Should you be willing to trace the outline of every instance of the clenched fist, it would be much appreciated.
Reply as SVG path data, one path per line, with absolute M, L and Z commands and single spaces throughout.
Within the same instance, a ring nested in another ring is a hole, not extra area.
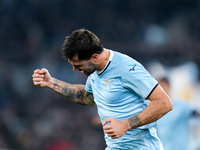
M 47 69 L 43 68 L 41 69 L 37 69 L 35 70 L 33 76 L 32 74 L 33 80 L 32 78 L 34 85 L 41 87 L 49 87 L 50 82 L 51 78 L 51 76 L 48 71 Z

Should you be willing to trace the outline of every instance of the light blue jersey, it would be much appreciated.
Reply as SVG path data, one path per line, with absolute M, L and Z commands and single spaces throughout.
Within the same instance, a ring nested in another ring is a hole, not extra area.
M 148 97 L 158 84 L 158 82 L 153 78 L 151 76 L 140 63 L 133 59 L 123 54 L 114 51 L 110 51 L 111 53 L 110 60 L 105 69 L 101 73 L 95 72 L 88 77 L 85 88 L 87 92 L 93 93 L 94 99 L 96 103 L 98 109 L 98 113 L 101 119 L 102 124 L 106 118 L 114 118 L 122 121 L 130 118 L 136 115 L 145 110 L 149 103 Z M 117 139 L 112 139 L 105 134 L 105 138 L 107 146 L 106 150 L 117 150 L 121 149 L 138 150 L 161 150 L 162 145 L 159 140 L 157 136 L 156 129 L 156 124 L 154 121 L 153 123 L 136 128 L 129 131 L 123 136 Z

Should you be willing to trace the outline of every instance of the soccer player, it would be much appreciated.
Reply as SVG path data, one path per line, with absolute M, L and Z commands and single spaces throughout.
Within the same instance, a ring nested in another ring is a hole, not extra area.
M 171 111 L 160 119 L 158 120 L 157 125 L 158 135 L 162 142 L 165 150 L 189 150 L 190 144 L 189 140 L 190 134 L 190 127 L 189 129 L 190 123 L 190 118 L 191 120 L 193 116 L 196 119 L 200 119 L 200 112 L 191 107 L 191 105 L 185 101 L 181 99 L 172 99 L 173 105 L 174 106 L 172 111 Z M 168 78 L 164 77 L 159 79 L 158 79 L 160 86 L 164 89 L 166 93 L 170 95 L 171 90 L 171 86 L 169 81 Z
M 98 113 L 100 117 L 105 135 L 106 144 L 107 144 L 106 150 L 126 149 L 143 150 L 163 150 L 162 145 L 156 133 L 156 121 L 172 109 L 172 103 L 170 99 L 158 83 L 145 69 L 140 63 L 128 56 L 115 51 L 104 48 L 96 35 L 90 31 L 85 29 L 80 29 L 75 31 L 69 36 L 67 36 L 63 44 L 62 50 L 64 56 L 73 67 L 73 71 L 80 71 L 88 76 L 87 80 L 85 85 L 71 84 L 61 81 L 51 76 L 47 69 L 44 68 L 35 70 L 33 76 L 33 84 L 42 87 L 47 87 L 64 96 L 75 103 L 92 106 L 96 104 L 98 109 Z

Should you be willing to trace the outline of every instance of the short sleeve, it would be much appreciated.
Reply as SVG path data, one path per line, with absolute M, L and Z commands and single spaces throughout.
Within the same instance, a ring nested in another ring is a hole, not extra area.
M 140 63 L 136 62 L 135 64 L 131 64 L 126 66 L 122 74 L 122 79 L 124 87 L 127 88 L 133 92 L 134 92 L 140 96 L 146 99 L 147 99 L 156 87 L 158 84 L 158 83 L 150 74 Z
M 87 92 L 94 93 L 92 92 L 91 83 L 91 74 L 87 79 L 86 82 L 85 89 Z

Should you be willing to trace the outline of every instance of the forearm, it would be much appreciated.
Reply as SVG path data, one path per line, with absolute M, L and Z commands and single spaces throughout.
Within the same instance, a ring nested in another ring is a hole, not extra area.
M 59 80 L 54 78 L 52 78 L 49 85 L 49 88 L 65 97 L 73 102 L 84 105 L 88 105 L 91 106 L 95 104 L 94 100 L 93 99 L 93 95 L 90 93 L 86 92 L 85 87 L 85 85 L 77 84 L 70 84 Z
M 137 115 L 132 117 L 128 119 L 131 129 L 132 129 L 148 124 L 153 122 L 157 120 L 163 116 L 168 112 L 168 110 L 161 106 L 159 108 L 158 103 L 155 102 L 157 101 L 152 101 L 146 109 L 142 112 Z M 162 103 L 161 105 L 163 105 Z M 155 103 L 157 104 L 154 104 Z
M 137 115 L 130 118 L 128 120 L 131 130 L 132 129 L 151 123 L 157 120 L 163 116 L 168 112 L 171 110 L 172 110 L 173 106 L 171 101 L 167 94 L 158 86 L 154 91 L 149 98 L 149 99 L 151 102 L 144 111 L 143 111 Z

